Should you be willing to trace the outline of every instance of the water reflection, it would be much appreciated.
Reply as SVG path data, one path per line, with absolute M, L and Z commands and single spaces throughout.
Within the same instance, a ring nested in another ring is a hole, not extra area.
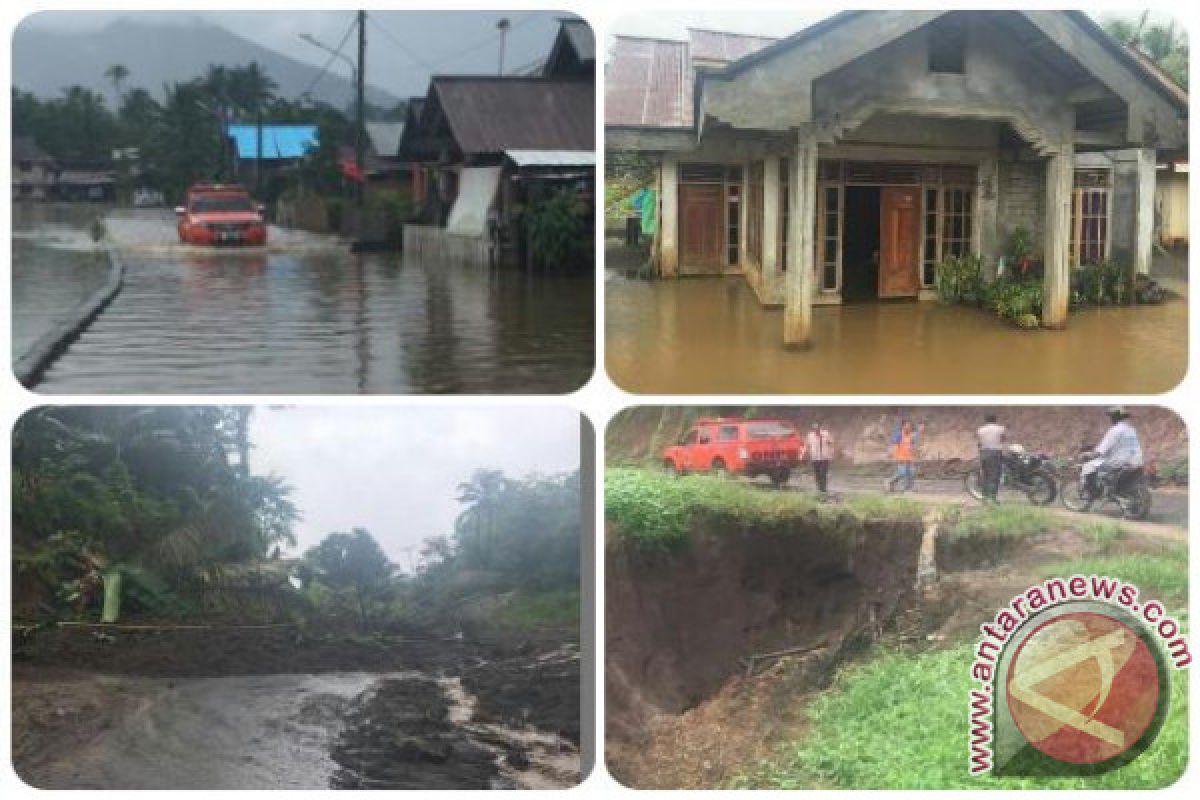
M 594 278 L 529 276 L 406 260 L 393 254 L 351 254 L 344 248 L 284 233 L 267 251 L 196 251 L 176 245 L 164 218 L 109 221 L 122 242 L 136 237 L 136 246 L 122 248 L 127 268 L 125 288 L 77 342 L 51 367 L 37 391 L 93 393 L 397 393 L 401 392 L 552 393 L 571 391 L 585 383 L 593 368 Z M 41 265 L 45 256 L 29 253 L 20 256 L 27 265 Z
M 796 353 L 782 348 L 782 311 L 763 311 L 742 279 L 695 279 L 649 282 L 610 277 L 606 289 L 606 343 L 608 375 L 624 390 L 645 393 L 1155 393 L 1169 390 L 1183 378 L 1187 361 L 1187 299 L 1176 298 L 1163 305 L 1073 311 L 1066 331 L 1021 332 L 978 310 L 931 303 L 871 303 L 814 309 L 814 348 Z

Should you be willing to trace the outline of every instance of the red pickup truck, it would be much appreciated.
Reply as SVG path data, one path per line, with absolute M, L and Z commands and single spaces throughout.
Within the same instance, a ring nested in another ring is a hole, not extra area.
M 240 244 L 247 245 L 262 245 L 266 244 L 267 232 L 262 207 L 254 202 L 249 193 L 242 186 L 231 184 L 198 183 L 192 186 L 187 193 L 185 205 L 176 208 L 178 235 L 182 243 L 202 245 Z
M 791 423 L 782 420 L 729 418 L 700 418 L 676 445 L 666 448 L 662 454 L 662 466 L 678 475 L 697 472 L 744 475 L 748 477 L 767 476 L 777 485 L 784 485 L 804 457 L 805 447 L 802 437 Z

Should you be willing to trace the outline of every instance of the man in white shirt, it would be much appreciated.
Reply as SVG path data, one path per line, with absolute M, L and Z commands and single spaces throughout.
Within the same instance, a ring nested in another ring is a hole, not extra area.
M 813 423 L 806 437 L 806 454 L 812 465 L 816 484 L 819 492 L 823 494 L 827 493 L 829 465 L 834 453 L 834 443 L 831 433 L 820 423 Z
M 985 418 L 985 424 L 976 431 L 981 469 L 983 500 L 993 502 L 997 500 L 1003 465 L 1003 451 L 1007 429 L 998 423 L 996 414 L 987 414 Z
M 1106 474 L 1128 468 L 1138 468 L 1144 465 L 1143 455 L 1138 434 L 1129 421 L 1129 414 L 1122 406 L 1108 408 L 1107 413 L 1112 424 L 1101 441 L 1092 452 L 1093 457 L 1083 465 L 1081 472 L 1084 490 L 1094 494 L 1098 489 L 1094 478 L 1102 472 Z

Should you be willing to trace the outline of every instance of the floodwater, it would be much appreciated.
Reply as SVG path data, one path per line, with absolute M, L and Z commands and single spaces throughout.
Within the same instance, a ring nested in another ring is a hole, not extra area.
M 85 205 L 14 204 L 13 209 L 12 263 L 12 324 L 11 355 L 14 360 L 24 354 L 38 339 L 70 316 L 70 312 L 108 281 L 108 263 L 96 246 L 86 228 L 93 219 L 106 213 L 102 207 Z
M 337 766 L 328 753 L 340 727 L 339 718 L 351 701 L 378 677 L 363 673 L 332 673 L 319 675 L 270 675 L 175 679 L 105 677 L 111 690 L 136 694 L 140 698 L 135 709 L 81 748 L 50 761 L 26 778 L 41 788 L 63 789 L 326 789 Z
M 1071 312 L 1065 331 L 1022 331 L 981 310 L 931 302 L 852 304 L 814 308 L 813 346 L 805 351 L 787 351 L 782 342 L 783 310 L 764 310 L 741 277 L 647 281 L 626 279 L 610 272 L 606 285 L 606 360 L 610 378 L 624 390 L 640 393 L 721 393 L 970 394 L 983 393 L 1144 394 L 1168 391 L 1183 379 L 1187 363 L 1187 299 L 1176 297 L 1159 306 L 1101 308 Z
M 170 211 L 115 211 L 106 222 L 127 267 L 124 288 L 112 303 L 51 367 L 36 390 L 53 393 L 553 393 L 578 389 L 592 373 L 594 357 L 594 277 L 532 276 L 408 260 L 397 254 L 351 254 L 346 243 L 335 238 L 272 228 L 267 249 L 221 249 L 184 247 L 177 243 Z M 45 255 L 40 248 L 31 257 L 38 262 L 13 273 L 15 278 L 38 271 Z M 46 315 L 32 300 L 25 316 Z M 36 293 L 14 289 L 14 296 L 37 297 Z

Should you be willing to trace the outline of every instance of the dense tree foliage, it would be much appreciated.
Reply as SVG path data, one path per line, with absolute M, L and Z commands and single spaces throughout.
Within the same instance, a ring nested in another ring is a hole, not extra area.
M 108 584 L 123 577 L 142 589 L 145 606 L 186 601 L 227 585 L 237 574 L 245 581 L 249 566 L 279 558 L 280 547 L 294 544 L 292 527 L 299 514 L 289 498 L 289 488 L 277 477 L 251 474 L 246 463 L 248 409 L 227 407 L 44 407 L 25 414 L 14 427 L 12 476 L 14 583 L 44 607 L 63 609 L 63 601 L 77 595 L 89 574 L 104 573 Z
M 65 88 L 60 97 L 46 99 L 12 88 L 13 134 L 31 136 L 43 150 L 62 163 L 106 166 L 112 163 L 114 150 L 137 149 L 142 174 L 138 184 L 163 191 L 170 200 L 178 200 L 186 188 L 197 180 L 231 180 L 236 157 L 224 132 L 226 122 L 277 124 L 293 123 L 316 124 L 320 132 L 320 146 L 312 161 L 301 170 L 301 177 L 321 191 L 332 191 L 340 186 L 336 163 L 337 147 L 351 143 L 353 126 L 343 113 L 325 104 L 303 103 L 276 96 L 277 84 L 256 62 L 241 66 L 210 65 L 205 74 L 191 80 L 164 85 L 161 101 L 143 88 L 121 91 L 130 75 L 126 67 L 115 63 L 105 73 L 118 99 L 115 110 L 109 108 L 102 94 L 77 86 Z
M 395 569 L 378 543 L 366 529 L 355 528 L 349 533 L 334 532 L 326 536 L 322 542 L 305 553 L 305 563 L 311 569 L 310 577 L 317 583 L 327 588 L 334 594 L 349 595 L 357 609 L 360 627 L 365 630 L 370 627 L 373 609 L 391 599 Z
M 1149 12 L 1142 12 L 1136 19 L 1124 17 L 1110 17 L 1103 22 L 1105 30 L 1118 41 L 1141 52 L 1165 72 L 1180 86 L 1186 89 L 1188 85 L 1188 68 L 1189 54 L 1186 30 L 1171 20 L 1165 23 L 1150 21 Z

